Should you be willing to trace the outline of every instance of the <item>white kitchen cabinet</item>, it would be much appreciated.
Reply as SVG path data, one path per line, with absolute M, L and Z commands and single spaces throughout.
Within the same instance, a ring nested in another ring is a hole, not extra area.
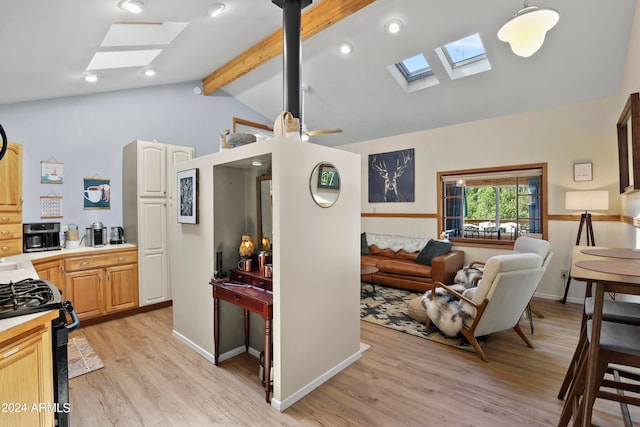
M 143 306 L 171 300 L 171 289 L 169 265 L 170 247 L 169 223 L 178 220 L 174 199 L 176 189 L 176 174 L 174 166 L 178 163 L 193 158 L 195 148 L 155 142 L 135 140 L 123 148 L 123 223 L 125 231 L 125 242 L 138 245 L 139 299 L 139 305 Z

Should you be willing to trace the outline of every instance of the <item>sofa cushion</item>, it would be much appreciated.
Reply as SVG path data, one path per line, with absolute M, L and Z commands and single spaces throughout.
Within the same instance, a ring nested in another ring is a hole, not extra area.
M 395 253 L 395 258 L 398 259 L 402 259 L 412 261 L 416 262 L 415 261 L 416 257 L 418 256 L 419 252 L 407 252 L 403 250 L 399 251 Z
M 363 265 L 367 265 L 376 267 L 378 263 L 378 261 L 382 258 L 378 257 L 369 255 L 362 255 L 361 258 L 361 264 Z
M 361 234 L 361 255 L 366 255 L 370 254 L 369 246 L 368 246 L 366 234 L 367 233 L 363 232 Z
M 450 242 L 439 241 L 431 239 L 425 246 L 415 260 L 416 263 L 424 264 L 430 266 L 433 258 L 444 254 L 449 253 L 452 247 L 452 243 Z
M 384 257 L 388 257 L 391 258 L 395 256 L 395 253 L 391 248 L 381 249 L 375 245 L 370 245 L 369 247 L 370 255 L 380 256 Z
M 377 267 L 381 272 L 401 275 L 422 277 L 429 278 L 431 277 L 431 266 L 416 263 L 410 260 L 392 259 L 382 259 L 377 263 Z

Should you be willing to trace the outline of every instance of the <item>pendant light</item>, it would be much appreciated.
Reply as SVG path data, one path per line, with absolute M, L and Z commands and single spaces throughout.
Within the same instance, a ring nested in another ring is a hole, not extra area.
M 555 9 L 541 8 L 528 5 L 528 1 L 525 1 L 523 7 L 507 22 L 500 29 L 497 35 L 500 40 L 509 43 L 512 50 L 515 54 L 524 57 L 529 57 L 539 50 L 544 42 L 546 33 L 548 31 L 556 25 L 559 19 L 559 14 Z

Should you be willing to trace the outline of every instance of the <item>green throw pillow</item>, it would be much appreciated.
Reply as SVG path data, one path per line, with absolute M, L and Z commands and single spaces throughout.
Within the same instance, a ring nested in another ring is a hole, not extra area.
M 447 253 L 451 251 L 452 246 L 452 242 L 446 242 L 430 239 L 417 257 L 415 261 L 430 266 L 433 258 Z
M 364 232 L 362 233 L 361 234 L 361 255 L 366 255 L 370 254 L 370 249 L 369 251 L 368 243 L 366 237 L 366 233 Z

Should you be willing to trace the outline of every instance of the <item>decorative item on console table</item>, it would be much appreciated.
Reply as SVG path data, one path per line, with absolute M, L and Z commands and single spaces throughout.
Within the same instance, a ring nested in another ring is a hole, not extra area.
M 239 253 L 241 258 L 238 264 L 238 268 L 247 271 L 251 271 L 252 267 L 252 256 L 254 248 L 253 244 L 249 235 L 242 235 L 242 239 L 241 243 L 239 247 Z

